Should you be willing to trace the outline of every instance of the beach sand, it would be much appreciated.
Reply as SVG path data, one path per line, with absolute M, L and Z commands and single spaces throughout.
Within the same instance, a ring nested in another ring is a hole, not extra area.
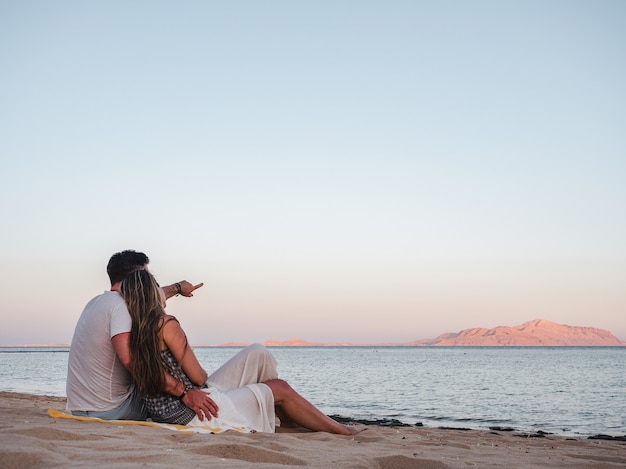
M 48 408 L 64 410 L 65 398 L 0 392 L 0 469 L 19 468 L 82 467 L 100 466 L 122 468 L 153 467 L 158 468 L 181 467 L 261 467 L 274 468 L 297 467 L 326 468 L 419 468 L 426 469 L 478 467 L 485 468 L 626 468 L 626 442 L 568 438 L 549 435 L 538 437 L 515 432 L 442 429 L 419 427 L 395 427 L 354 425 L 358 429 L 367 429 L 354 436 L 341 436 L 282 428 L 275 434 L 243 434 L 230 431 L 220 434 L 187 434 L 166 429 L 134 425 L 122 425 L 50 418 L 47 413 Z

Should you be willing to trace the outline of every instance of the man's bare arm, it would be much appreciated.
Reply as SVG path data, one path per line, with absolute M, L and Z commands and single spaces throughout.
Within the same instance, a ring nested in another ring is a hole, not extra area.
M 130 372 L 130 349 L 129 345 L 130 339 L 130 332 L 124 332 L 126 333 L 121 333 L 114 336 L 111 339 L 112 344 L 120 361 L 125 368 Z
M 164 293 L 167 300 L 168 299 L 179 294 L 186 297 L 192 297 L 195 290 L 203 286 L 203 282 L 195 285 L 183 279 L 182 281 L 174 283 L 174 284 L 162 287 Z
M 205 415 L 209 421 L 213 417 L 218 417 L 218 407 L 215 402 L 211 399 L 207 393 L 195 388 L 188 388 L 181 382 L 168 373 L 165 373 L 165 386 L 164 391 L 176 397 L 182 396 L 181 400 L 183 404 L 193 410 L 203 422 Z
M 213 416 L 218 417 L 218 407 L 208 394 L 198 389 L 191 388 L 182 398 L 182 402 L 196 413 L 201 421 L 206 417 L 210 420 Z M 130 349 L 129 345 L 130 337 L 130 332 L 115 335 L 111 340 L 117 355 L 120 361 L 125 368 L 130 371 Z M 174 396 L 179 397 L 184 393 L 186 388 L 184 384 L 166 372 L 165 375 L 165 386 L 164 391 Z

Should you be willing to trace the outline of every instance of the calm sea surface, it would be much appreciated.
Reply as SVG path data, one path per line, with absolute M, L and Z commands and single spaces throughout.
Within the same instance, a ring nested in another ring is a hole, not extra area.
M 279 347 L 271 349 L 278 362 L 279 375 L 325 413 L 359 419 L 395 419 L 408 424 L 422 423 L 426 427 L 449 427 L 481 429 L 492 427 L 509 427 L 519 431 L 543 431 L 562 435 L 585 436 L 602 433 L 615 436 L 626 434 L 626 347 L 417 347 Z M 0 390 L 46 395 L 64 396 L 68 348 L 0 348 Z M 209 374 L 240 349 L 224 347 L 196 347 L 195 352 Z

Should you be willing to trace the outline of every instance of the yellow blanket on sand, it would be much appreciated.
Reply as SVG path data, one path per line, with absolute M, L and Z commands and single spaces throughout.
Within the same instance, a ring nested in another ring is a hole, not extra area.
M 108 420 L 92 417 L 77 416 L 54 409 L 48 409 L 48 415 L 53 418 L 76 420 L 80 421 L 106 423 L 118 425 L 136 425 L 162 428 L 185 433 L 220 433 L 232 429 L 243 433 L 244 431 L 238 428 L 224 428 L 212 427 L 209 425 L 198 427 L 194 426 L 194 427 L 184 425 L 160 423 L 149 421 L 117 420 Z

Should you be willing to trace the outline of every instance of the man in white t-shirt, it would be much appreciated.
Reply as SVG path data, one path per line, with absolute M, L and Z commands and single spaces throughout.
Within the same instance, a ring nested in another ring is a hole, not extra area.
M 122 280 L 133 271 L 147 268 L 149 260 L 145 254 L 130 250 L 115 253 L 110 259 L 106 269 L 111 282 L 111 289 L 92 299 L 85 307 L 77 323 L 70 349 L 66 387 L 67 399 L 67 408 L 72 414 L 114 420 L 146 420 L 147 413 L 142 401 L 135 391 L 132 378 L 129 371 L 130 360 L 129 341 L 132 322 L 124 301 L 117 291 Z M 217 416 L 217 407 L 207 394 L 197 389 L 186 390 L 185 385 L 166 373 L 164 391 L 181 398 L 184 404 L 195 411 L 201 420 L 205 417 Z M 193 285 L 185 280 L 162 288 L 166 298 L 179 294 L 188 297 L 193 296 L 192 292 L 204 284 Z

